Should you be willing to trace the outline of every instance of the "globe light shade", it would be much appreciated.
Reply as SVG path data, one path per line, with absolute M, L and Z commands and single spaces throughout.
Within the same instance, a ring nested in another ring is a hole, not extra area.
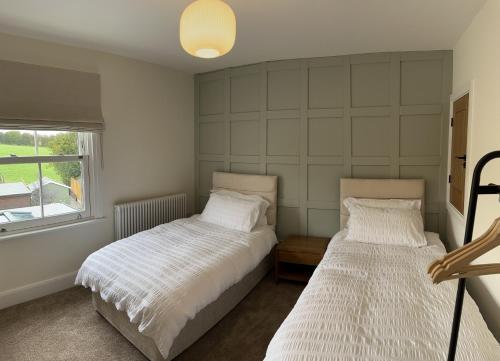
M 229 5 L 220 0 L 197 0 L 186 7 L 181 16 L 180 23 L 180 41 L 183 48 L 186 52 L 196 57 L 205 58 L 213 58 L 221 56 L 229 52 L 232 48 L 234 44 L 236 35 L 236 20 L 234 12 Z

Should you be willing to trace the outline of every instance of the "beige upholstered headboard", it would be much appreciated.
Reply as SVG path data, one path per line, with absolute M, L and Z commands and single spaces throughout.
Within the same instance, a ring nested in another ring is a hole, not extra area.
M 277 202 L 278 180 L 277 176 L 258 175 L 238 174 L 234 173 L 214 172 L 212 186 L 213 190 L 218 190 L 223 189 L 235 191 L 245 194 L 256 194 L 261 196 L 271 203 L 267 211 L 267 216 L 268 224 L 274 227 L 276 226 L 277 216 Z
M 347 208 L 343 205 L 343 200 L 348 197 L 363 198 L 388 199 L 418 199 L 422 200 L 421 207 L 422 216 L 425 220 L 424 198 L 425 200 L 425 181 L 422 179 L 366 179 L 344 178 L 340 180 L 340 229 L 345 228 L 349 215 Z

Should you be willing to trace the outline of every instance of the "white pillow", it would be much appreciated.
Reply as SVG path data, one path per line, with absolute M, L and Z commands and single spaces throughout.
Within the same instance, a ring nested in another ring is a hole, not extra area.
M 414 247 L 421 247 L 427 244 L 424 232 L 423 221 L 419 209 L 367 207 L 347 202 L 347 206 L 349 211 L 349 219 L 347 225 L 347 231 L 346 240 L 386 245 L 394 245 Z
M 260 211 L 259 218 L 257 222 L 257 226 L 263 225 L 268 225 L 267 218 L 267 210 L 270 206 L 270 202 L 266 200 L 266 199 L 259 195 L 250 195 L 244 194 L 234 191 L 225 190 L 212 190 L 211 192 L 238 198 L 253 201 L 258 202 Z
M 200 220 L 222 226 L 231 229 L 246 232 L 250 232 L 256 224 L 259 218 L 260 212 L 260 207 L 259 202 L 253 201 L 216 193 L 212 193 L 200 217 Z
M 354 204 L 367 207 L 388 208 L 411 209 L 421 209 L 421 199 L 385 199 L 363 198 L 357 198 L 349 197 L 344 200 L 344 204 L 348 209 L 350 205 Z

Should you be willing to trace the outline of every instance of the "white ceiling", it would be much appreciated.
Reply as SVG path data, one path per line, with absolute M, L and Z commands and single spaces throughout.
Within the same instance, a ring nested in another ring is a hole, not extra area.
M 165 65 L 192 73 L 269 60 L 387 51 L 398 51 L 451 49 L 486 0 L 227 0 L 234 10 L 237 18 L 237 37 L 235 46 L 229 54 L 217 59 L 196 59 L 185 53 L 180 46 L 178 38 L 178 22 L 182 10 L 192 1 L 188 0 L 0 0 L 0 32 L 4 32 L 114 53 Z

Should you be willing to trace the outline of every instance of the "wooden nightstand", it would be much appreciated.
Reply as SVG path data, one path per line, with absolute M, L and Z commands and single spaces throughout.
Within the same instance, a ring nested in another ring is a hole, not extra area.
M 276 246 L 275 257 L 275 280 L 284 279 L 296 281 L 307 282 L 312 274 L 315 268 L 321 260 L 327 248 L 330 239 L 326 238 L 303 236 L 289 236 L 286 240 L 282 241 Z

